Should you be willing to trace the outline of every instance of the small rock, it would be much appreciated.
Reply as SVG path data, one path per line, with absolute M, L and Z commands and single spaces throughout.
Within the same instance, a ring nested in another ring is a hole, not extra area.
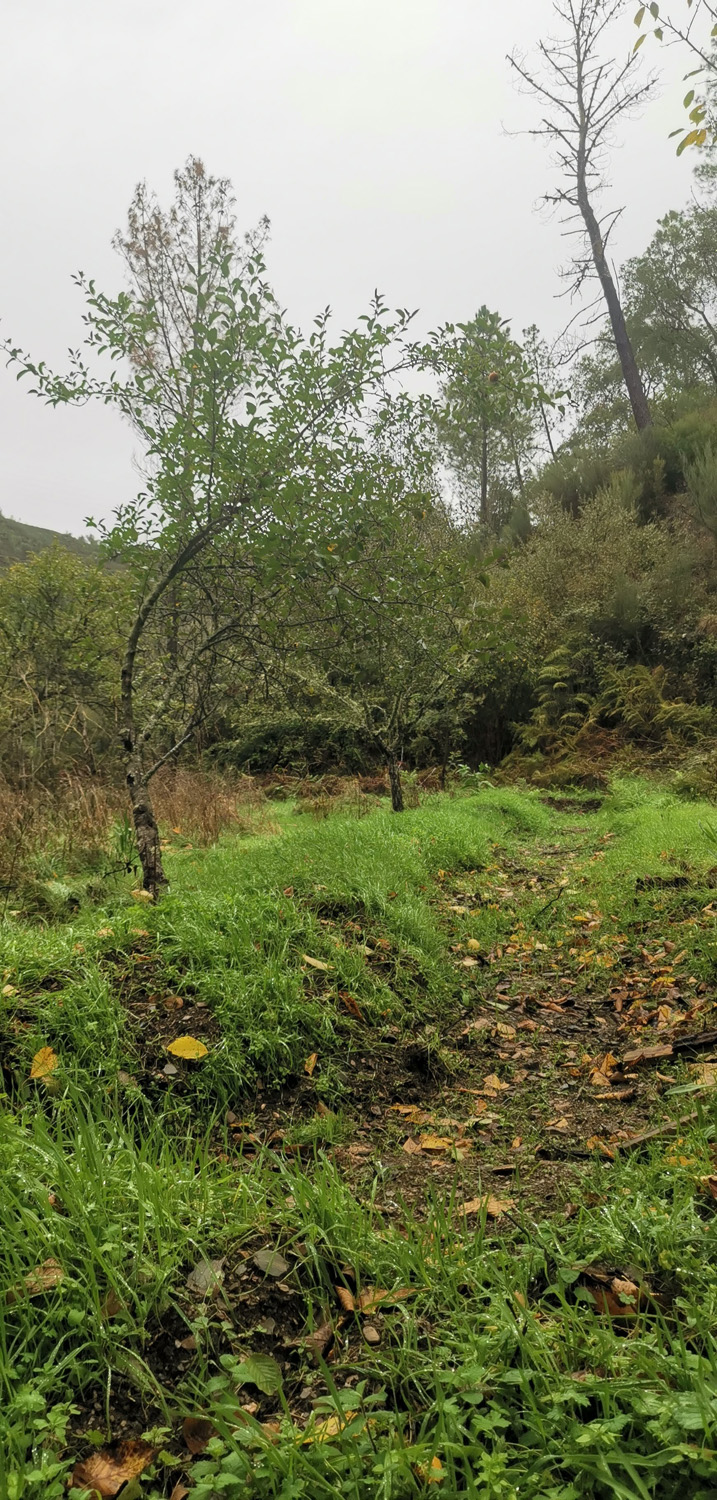
M 363 1335 L 366 1341 L 370 1345 L 379 1345 L 381 1336 L 379 1332 L 373 1325 L 367 1324 L 363 1326 Z
M 178 1069 L 175 1065 L 171 1063 L 167 1063 L 163 1068 L 163 1074 L 168 1077 L 174 1076 L 178 1073 Z

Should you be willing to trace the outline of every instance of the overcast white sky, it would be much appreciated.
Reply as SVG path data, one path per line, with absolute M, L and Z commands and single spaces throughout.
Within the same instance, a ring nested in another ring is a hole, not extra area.
M 504 132 L 534 119 L 533 105 L 515 94 L 504 54 L 550 30 L 552 0 L 4 0 L 0 22 L 3 235 L 0 247 L 0 329 L 38 356 L 61 367 L 66 346 L 81 342 L 81 301 L 70 278 L 80 268 L 114 291 L 122 273 L 109 243 L 140 177 L 169 198 L 172 172 L 191 152 L 234 182 L 241 226 L 249 227 L 265 212 L 273 222 L 269 262 L 276 291 L 292 317 L 305 323 L 328 303 L 344 325 L 361 313 L 376 286 L 392 304 L 420 308 L 422 326 L 468 318 L 484 301 L 511 319 L 515 332 L 534 321 L 554 333 L 566 318 L 556 270 L 566 257 L 557 226 L 535 210 L 549 168 L 540 144 Z M 132 437 L 113 414 L 103 409 L 53 411 L 40 405 L 0 365 L 0 510 L 35 524 L 80 532 L 87 514 L 105 514 L 137 488 Z M 680 119 L 679 61 L 672 56 L 663 93 L 613 152 L 614 201 L 628 204 L 613 250 L 619 260 L 644 248 L 659 215 L 687 200 L 691 170 L 665 135 Z M 625 47 L 636 37 L 628 4 L 625 21 Z

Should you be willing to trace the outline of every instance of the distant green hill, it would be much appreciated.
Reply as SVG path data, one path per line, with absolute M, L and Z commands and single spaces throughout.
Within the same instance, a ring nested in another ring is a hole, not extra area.
M 95 559 L 97 554 L 96 545 L 83 539 L 52 530 L 34 526 L 5 517 L 0 514 L 0 568 L 5 568 L 14 563 L 25 561 L 30 555 L 45 550 L 57 541 L 66 549 L 80 556 L 89 562 Z

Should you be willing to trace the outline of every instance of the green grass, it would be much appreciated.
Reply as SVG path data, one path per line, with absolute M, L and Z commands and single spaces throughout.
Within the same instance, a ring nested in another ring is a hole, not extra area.
M 413 1028 L 451 1003 L 456 994 L 456 975 L 445 959 L 445 932 L 428 898 L 438 869 L 476 868 L 489 860 L 493 840 L 500 835 L 548 833 L 550 818 L 537 799 L 505 792 L 457 801 L 434 802 L 398 820 L 383 810 L 361 821 L 341 817 L 307 828 L 305 818 L 276 838 L 223 841 L 211 850 L 169 854 L 170 891 L 156 910 L 137 903 L 126 892 L 104 907 L 90 907 L 69 923 L 38 928 L 32 923 L 6 922 L 0 933 L 0 965 L 15 994 L 4 1007 L 21 1025 L 7 1041 L 22 1067 L 41 1046 L 53 1046 L 61 1059 L 62 1075 L 89 1089 L 135 1065 L 135 1043 L 124 1021 L 118 990 L 142 986 L 148 971 L 137 967 L 137 951 L 157 956 L 148 990 L 196 998 L 208 1006 L 220 1025 L 222 1038 L 192 1082 L 210 1103 L 228 1101 L 258 1078 L 277 1085 L 301 1067 L 308 1052 L 319 1048 L 328 1062 L 332 1049 L 344 1056 L 352 1035 L 336 993 L 343 988 L 355 995 L 370 1024 Z M 318 915 L 324 909 L 357 915 L 367 934 L 388 939 L 400 959 L 390 987 L 367 970 L 361 936 L 335 942 Z M 327 983 L 305 970 L 304 954 L 330 965 Z M 147 930 L 147 942 L 137 941 L 137 929 Z
M 237 1159 L 221 1121 L 245 1089 L 290 1081 L 316 1049 L 318 1093 L 338 1102 L 358 1044 L 337 992 L 350 991 L 367 1019 L 361 1037 L 442 1035 L 489 981 L 460 977 L 449 944 L 468 933 L 487 950 L 517 930 L 567 965 L 577 915 L 600 910 L 604 924 L 592 945 L 599 959 L 678 928 L 691 976 L 712 982 L 715 952 L 709 904 L 717 858 L 711 811 L 634 782 L 617 785 L 601 811 L 576 826 L 576 814 L 552 812 L 532 793 L 486 790 L 474 797 L 438 798 L 402 817 L 331 818 L 315 827 L 287 815 L 280 837 L 223 841 L 211 851 L 170 855 L 171 891 L 156 909 L 138 905 L 121 885 L 112 901 L 46 927 L 9 919 L 2 928 L 6 1094 L 0 1120 L 0 1500 L 60 1500 L 74 1454 L 118 1436 L 118 1412 L 133 1412 L 132 1434 L 149 1431 L 158 1456 L 130 1494 L 161 1500 L 184 1473 L 197 1500 L 249 1493 L 261 1500 L 475 1495 L 484 1499 L 708 1500 L 717 1490 L 717 1216 L 699 1180 L 715 1170 L 715 1111 L 709 1097 L 678 1140 L 658 1141 L 644 1155 L 589 1162 L 569 1214 L 529 1215 L 513 1185 L 514 1210 L 497 1221 L 464 1221 L 455 1197 L 428 1186 L 420 1204 L 386 1207 L 386 1169 L 379 1156 L 359 1180 L 338 1171 L 330 1146 L 352 1132 L 341 1111 L 322 1130 L 313 1118 L 294 1125 L 292 1138 L 314 1151 L 299 1161 L 262 1148 L 254 1161 Z M 268 1399 L 241 1372 L 248 1356 L 264 1349 L 259 1317 L 242 1322 L 242 1266 L 259 1243 L 277 1246 L 289 1259 L 286 1300 L 304 1332 L 339 1314 L 335 1284 L 412 1292 L 377 1314 L 381 1343 L 369 1348 L 354 1316 L 337 1329 L 334 1358 L 317 1366 L 300 1345 L 286 1344 L 280 1392 Z M 215 1028 L 208 1056 L 158 1092 L 145 1082 L 142 1036 L 125 1022 L 124 1004 L 148 992 L 202 1000 Z M 647 1283 L 656 1295 L 630 1323 L 599 1313 L 585 1285 L 584 1268 L 598 1263 Z M 451 914 L 444 888 L 500 885 L 506 866 L 534 869 L 542 879 L 482 905 L 470 919 Z M 192 1304 L 185 1279 L 198 1260 L 225 1257 L 228 1297 Z M 216 1432 L 206 1452 L 192 1461 L 177 1432 L 183 1414 L 209 1414 Z M 61 1059 L 49 1089 L 26 1078 L 34 1051 L 49 1044 Z M 576 983 L 609 985 L 611 970 L 584 960 L 575 955 Z M 63 1276 L 42 1295 L 24 1280 L 51 1259 Z M 368 941 L 388 943 L 393 966 L 375 973 L 361 949 Z M 183 1332 L 197 1340 L 196 1357 L 175 1371 L 171 1360 Z M 689 888 L 635 884 L 688 868 Z M 169 1363 L 156 1360 L 161 1330 L 165 1330 Z M 314 972 L 303 953 L 332 966 Z M 117 1080 L 136 1069 L 137 1086 Z M 256 1400 L 256 1417 L 237 1409 Z

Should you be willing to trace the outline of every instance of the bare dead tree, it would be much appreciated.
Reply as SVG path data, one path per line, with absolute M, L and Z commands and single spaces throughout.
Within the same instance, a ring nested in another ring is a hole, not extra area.
M 554 0 L 554 13 L 564 28 L 560 36 L 539 43 L 539 66 L 532 68 L 515 53 L 508 60 L 527 89 L 538 98 L 544 111 L 541 124 L 529 133 L 549 139 L 562 177 L 558 189 L 545 195 L 544 201 L 561 209 L 566 234 L 578 236 L 580 244 L 567 272 L 571 294 L 580 294 L 587 280 L 596 275 L 606 305 L 623 376 L 636 425 L 641 431 L 652 424 L 649 403 L 626 325 L 620 297 L 608 256 L 608 242 L 623 208 L 600 213 L 594 206 L 606 183 L 607 149 L 615 122 L 644 103 L 653 90 L 654 78 L 638 79 L 634 76 L 638 61 L 633 52 L 622 62 L 609 55 L 607 31 L 624 6 L 624 0 Z

